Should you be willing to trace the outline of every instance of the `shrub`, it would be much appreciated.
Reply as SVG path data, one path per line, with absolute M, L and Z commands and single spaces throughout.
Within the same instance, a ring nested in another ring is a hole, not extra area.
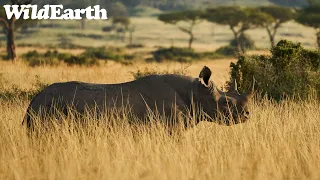
M 38 52 L 34 50 L 35 51 L 30 51 L 23 55 L 22 57 L 27 61 L 28 65 L 33 67 L 37 66 L 46 65 L 51 65 L 49 66 L 57 65 L 61 62 L 60 61 L 64 62 L 69 65 L 84 65 L 88 66 L 97 65 L 99 64 L 97 60 L 94 58 L 88 58 L 82 55 L 80 55 L 76 56 L 69 53 L 60 53 L 56 50 L 52 51 L 48 51 L 44 53 L 38 53 Z
M 123 56 L 122 56 L 118 53 L 122 51 L 122 50 L 118 48 L 119 49 L 115 49 L 107 50 L 106 48 L 102 47 L 98 48 L 90 48 L 86 50 L 83 54 L 83 56 L 90 58 L 95 58 L 99 59 L 110 60 L 119 61 L 124 60 Z
M 146 47 L 142 44 L 129 44 L 131 45 L 127 45 L 126 48 L 133 49 L 138 48 L 142 48 Z
M 43 54 L 39 53 L 35 50 L 34 51 L 30 51 L 25 54 L 22 56 L 27 62 L 29 66 L 33 67 L 37 66 L 48 65 L 52 66 L 57 65 L 59 64 L 59 60 L 57 58 L 57 53 L 55 50 L 54 52 L 48 51 L 47 52 Z
M 244 33 L 243 33 L 239 36 L 239 40 L 242 48 L 244 48 L 244 50 L 254 49 L 255 47 L 254 41 L 252 40 L 250 36 Z M 236 40 L 232 40 L 230 43 L 230 47 L 231 46 L 236 48 L 237 46 Z
M 185 75 L 189 75 L 189 71 L 188 73 L 187 68 L 190 66 L 185 66 L 180 69 L 169 72 L 168 70 L 160 71 L 158 70 L 145 68 L 143 71 L 139 70 L 136 72 L 131 72 L 132 76 L 133 74 L 134 79 L 139 79 L 146 76 L 153 75 L 161 75 L 168 74 Z
M 34 88 L 30 89 L 23 89 L 16 85 L 14 85 L 10 88 L 12 89 L 2 89 L 0 92 L 0 99 L 5 100 L 10 100 L 18 98 L 21 99 L 26 99 L 30 100 L 36 95 L 50 85 L 41 81 L 39 76 L 37 75 L 34 77 L 36 78 L 36 82 L 32 84 Z
M 220 48 L 215 51 L 215 53 L 220 54 L 226 56 L 235 56 L 237 53 L 237 48 L 229 45 L 230 46 L 225 46 Z
M 65 63 L 69 65 L 78 65 L 82 66 L 83 65 L 88 66 L 99 65 L 99 63 L 96 59 L 92 58 L 87 58 L 83 56 L 76 56 L 72 55 L 70 56 L 65 59 L 64 60 Z
M 153 58 L 156 62 L 162 62 L 166 60 L 172 61 L 183 62 L 190 62 L 196 60 L 200 60 L 204 58 L 212 58 L 210 59 L 220 58 L 223 56 L 212 52 L 205 52 L 199 53 L 201 52 L 196 52 L 192 49 L 186 48 L 180 48 L 172 47 L 170 48 L 160 48 L 157 50 L 152 52 Z M 149 61 L 152 59 L 148 59 Z
M 252 77 L 255 77 L 259 91 L 261 91 L 262 95 L 266 95 L 270 98 L 278 100 L 289 97 L 294 98 L 298 97 L 304 99 L 309 97 L 310 93 L 317 91 L 318 96 L 320 96 L 320 51 L 313 51 L 304 49 L 300 43 L 296 44 L 289 41 L 282 40 L 271 50 L 272 56 L 244 56 L 240 57 L 237 63 L 231 63 L 231 78 L 235 78 L 238 82 L 241 92 L 247 90 L 252 82 Z

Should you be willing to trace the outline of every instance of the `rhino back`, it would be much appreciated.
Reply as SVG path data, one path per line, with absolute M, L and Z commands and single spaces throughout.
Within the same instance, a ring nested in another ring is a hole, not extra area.
M 74 106 L 78 111 L 83 112 L 86 107 L 97 106 L 100 108 L 117 107 L 121 107 L 125 105 L 130 105 L 130 106 L 136 114 L 141 115 L 146 113 L 146 105 L 148 105 L 152 110 L 161 107 L 169 109 L 173 103 L 174 103 L 181 107 L 186 106 L 189 100 L 189 95 L 192 88 L 193 79 L 186 77 L 171 75 L 161 75 L 163 76 L 153 75 L 130 82 L 119 84 L 94 84 L 78 82 L 55 83 L 48 87 L 36 96 L 31 103 L 29 108 L 36 112 L 42 107 L 49 109 L 54 105 L 58 105 L 64 109 L 68 105 Z

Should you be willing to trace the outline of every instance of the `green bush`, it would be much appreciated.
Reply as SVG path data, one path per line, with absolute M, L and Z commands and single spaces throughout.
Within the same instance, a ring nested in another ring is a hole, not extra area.
M 240 57 L 237 63 L 231 63 L 231 79 L 235 78 L 238 82 L 240 91 L 243 92 L 247 90 L 252 82 L 252 76 L 257 80 L 257 89 L 261 91 L 262 95 L 266 95 L 270 98 L 278 100 L 289 97 L 290 98 L 300 98 L 304 99 L 309 97 L 311 92 L 312 93 L 316 92 L 319 97 L 320 95 L 320 51 L 305 50 L 300 43 L 296 44 L 289 41 L 282 40 L 271 50 L 272 56 L 244 56 Z
M 241 46 L 242 47 L 244 48 L 244 50 L 256 49 L 255 44 L 254 42 L 249 35 L 243 33 L 243 35 L 242 33 L 239 37 L 239 39 Z M 237 47 L 237 43 L 235 39 L 233 39 L 232 41 L 231 39 L 230 46 L 237 48 L 235 47 Z
M 215 52 L 196 52 L 192 49 L 186 48 L 180 48 L 172 47 L 170 48 L 160 48 L 157 50 L 152 52 L 153 58 L 156 62 L 170 61 L 185 62 L 189 62 L 206 58 L 214 59 L 223 57 L 222 55 L 214 53 Z M 152 59 L 148 59 L 149 62 Z
M 189 72 L 187 70 L 188 66 L 184 67 L 180 68 L 182 69 L 175 70 L 171 72 L 167 70 L 161 71 L 158 70 L 145 68 L 143 71 L 139 70 L 136 72 L 131 72 L 132 76 L 133 74 L 134 79 L 139 79 L 146 76 L 153 75 L 162 75 L 167 74 L 184 75 L 189 75 Z
M 76 56 L 69 53 L 60 53 L 57 51 L 48 51 L 44 53 L 38 53 L 38 52 L 34 50 L 35 51 L 30 51 L 25 54 L 22 56 L 25 61 L 27 61 L 28 65 L 32 67 L 44 65 L 51 65 L 49 66 L 57 65 L 61 62 L 63 62 L 69 65 L 83 65 L 88 66 L 99 65 L 98 61 L 94 58 L 88 58 L 82 55 L 80 55 Z
M 26 60 L 29 66 L 33 67 L 38 66 L 48 65 L 51 66 L 57 65 L 59 64 L 59 60 L 57 58 L 57 53 L 55 50 L 54 52 L 48 51 L 47 52 L 43 54 L 39 53 L 35 50 L 34 51 L 30 51 L 25 54 L 22 56 L 24 60 Z
M 229 45 L 227 46 L 225 46 L 220 48 L 215 51 L 215 53 L 220 54 L 226 56 L 235 56 L 237 53 L 237 48 Z
M 123 56 L 122 56 L 119 54 L 123 51 L 120 49 L 116 49 L 112 48 L 108 50 L 106 48 L 102 47 L 98 48 L 90 48 L 86 50 L 83 54 L 83 56 L 90 58 L 95 58 L 99 59 L 110 60 L 119 61 L 124 60 Z
M 96 59 L 92 58 L 87 58 L 83 56 L 76 56 L 72 55 L 70 56 L 65 59 L 64 60 L 65 63 L 69 65 L 78 65 L 82 66 L 83 65 L 88 66 L 99 65 L 99 63 Z
M 37 75 L 34 77 L 36 78 L 36 82 L 32 84 L 33 88 L 29 89 L 23 89 L 16 85 L 14 85 L 9 89 L 1 89 L 0 92 L 0 99 L 2 100 L 6 100 L 21 99 L 26 99 L 30 100 L 36 95 L 50 85 L 41 81 L 39 76 Z M 1 81 L 1 77 L 0 75 L 0 79 Z
M 142 44 L 130 44 L 126 46 L 126 48 L 133 49 L 138 48 L 136 49 L 140 48 L 142 48 L 146 47 Z

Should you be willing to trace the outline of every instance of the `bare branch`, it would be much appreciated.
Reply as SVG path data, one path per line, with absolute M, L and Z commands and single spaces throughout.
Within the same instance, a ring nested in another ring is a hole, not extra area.
M 9 25 L 6 19 L 5 18 L 1 18 L 0 16 L 0 23 L 1 21 L 4 25 L 6 29 L 9 29 Z

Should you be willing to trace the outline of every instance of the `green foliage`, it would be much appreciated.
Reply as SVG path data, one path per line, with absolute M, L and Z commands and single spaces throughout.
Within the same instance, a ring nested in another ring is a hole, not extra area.
M 184 11 L 180 11 L 167 13 L 161 14 L 158 17 L 159 20 L 165 23 L 173 24 L 177 24 L 178 22 L 185 21 L 197 21 L 202 19 L 203 13 L 202 11 L 198 10 L 188 10 Z
M 304 25 L 309 26 L 315 28 L 315 29 L 320 28 L 320 3 L 310 6 L 302 10 L 298 16 L 296 20 L 300 23 Z
M 212 22 L 220 24 L 227 25 L 231 27 L 236 27 L 242 23 L 247 23 L 248 15 L 244 10 L 245 9 L 235 6 L 230 6 L 232 7 L 226 6 L 222 6 L 224 7 L 206 9 L 208 10 L 207 11 L 204 15 L 203 17 L 209 21 Z
M 273 22 L 284 23 L 293 19 L 294 19 L 296 14 L 294 10 L 293 9 L 279 6 L 264 6 L 259 8 L 260 11 L 266 13 L 272 17 L 273 18 Z
M 215 53 L 220 54 L 226 56 L 236 56 L 237 52 L 237 48 L 233 46 L 228 45 L 228 46 L 221 47 L 216 50 Z
M 130 16 L 143 17 L 152 17 L 157 16 L 162 12 L 158 9 L 147 6 L 140 5 L 135 7 L 131 9 L 130 10 Z
M 136 72 L 131 72 L 131 73 L 133 76 L 135 80 L 144 77 L 152 75 L 159 75 L 170 74 L 181 75 L 186 76 L 190 74 L 187 70 L 188 66 L 184 67 L 181 67 L 180 69 L 172 71 L 164 70 L 165 71 L 160 71 L 155 69 L 151 69 L 145 68 L 143 71 L 139 70 Z
M 98 48 L 89 48 L 82 54 L 86 57 L 91 58 L 95 58 L 99 59 L 108 60 L 120 61 L 124 59 L 122 55 L 119 53 L 122 53 L 122 50 L 118 48 L 112 49 L 113 48 L 107 49 L 104 47 L 100 47 Z
M 288 41 L 282 40 L 271 50 L 272 56 L 244 56 L 240 57 L 237 63 L 231 63 L 231 78 L 237 80 L 240 87 L 240 92 L 244 92 L 251 86 L 253 76 L 257 82 L 257 89 L 264 95 L 277 100 L 288 97 L 293 98 L 297 97 L 302 98 L 308 98 L 309 95 L 315 91 L 320 97 L 320 51 L 313 51 L 304 49 L 300 44 L 296 44 Z
M 167 13 L 161 14 L 158 16 L 158 20 L 162 21 L 162 22 L 174 25 L 177 25 L 180 30 L 185 33 L 189 35 L 189 49 L 193 48 L 192 47 L 192 44 L 195 39 L 193 31 L 194 27 L 201 22 L 202 22 L 203 18 L 203 12 L 199 10 L 186 10 L 184 11 L 180 11 Z M 188 24 L 189 25 L 182 26 L 177 23 L 184 22 Z
M 14 29 L 17 30 L 23 27 L 24 26 L 29 26 L 34 25 L 38 23 L 38 20 L 27 19 L 19 18 L 21 19 L 17 19 L 14 24 Z M 3 6 L 0 6 L 0 18 L 2 18 L 7 22 L 9 23 L 9 19 L 8 21 L 5 10 Z M 3 26 L 3 24 L 4 23 L 0 23 L 0 26 Z M 4 26 L 6 29 L 7 27 Z
M 117 25 L 119 24 L 121 26 L 126 28 L 124 29 L 128 29 L 128 27 L 130 24 L 130 18 L 126 16 L 116 16 L 118 17 L 113 17 L 112 22 L 112 24 L 116 26 Z
M 246 48 L 244 47 L 246 46 L 250 46 L 249 42 L 241 42 L 240 35 L 244 36 L 241 38 L 245 38 L 244 35 L 245 31 L 246 31 L 252 28 L 260 27 L 264 24 L 261 22 L 265 22 L 266 18 L 266 14 L 259 11 L 256 11 L 256 9 L 250 8 L 243 8 L 236 6 L 232 6 L 228 7 L 224 6 L 223 7 L 213 8 L 209 8 L 203 16 L 203 18 L 210 22 L 216 23 L 229 26 L 229 27 L 233 34 L 234 35 L 235 43 L 237 50 L 238 53 L 243 53 Z
M 128 10 L 126 6 L 122 3 L 118 1 L 119 2 L 112 3 L 110 8 L 106 9 L 108 10 L 108 15 L 111 17 L 127 17 L 128 15 Z
M 14 85 L 9 89 L 0 88 L 0 98 L 2 100 L 9 100 L 20 99 L 18 100 L 25 99 L 30 100 L 36 95 L 50 85 L 41 81 L 39 76 L 37 75 L 34 77 L 36 78 L 36 82 L 31 85 L 34 86 L 30 89 L 23 89 L 17 86 L 18 85 Z M 0 75 L 0 84 L 1 82 L 3 82 L 1 74 Z M 0 86 L 0 87 L 2 86 L 1 83 Z
M 255 46 L 255 44 L 251 37 L 245 33 L 243 33 L 239 36 L 239 40 L 242 48 L 246 49 L 248 50 L 257 48 Z M 230 42 L 230 46 L 235 48 L 237 47 L 237 43 L 235 39 L 234 39 Z
M 81 55 L 83 56 L 90 59 L 91 59 L 112 60 L 123 64 L 125 65 L 129 65 L 132 64 L 132 61 L 138 58 L 137 57 L 135 54 L 126 54 L 123 48 L 114 48 L 110 47 L 108 48 L 102 47 L 98 47 L 100 48 L 89 48 Z
M 83 65 L 88 66 L 99 65 L 99 64 L 97 60 L 93 58 L 87 58 L 84 56 L 80 56 L 82 55 L 78 56 L 72 55 L 64 59 L 64 62 L 69 65 L 78 65 L 82 66 Z
M 146 47 L 142 44 L 130 44 L 125 47 L 131 49 L 143 48 Z
M 293 0 L 295 1 L 291 0 L 290 1 L 286 0 L 268 0 L 271 2 L 282 6 L 286 6 L 297 7 L 306 6 L 310 0 Z
M 76 56 L 68 53 L 58 53 L 58 51 L 48 51 L 44 53 L 38 53 L 35 49 L 34 51 L 30 51 L 23 55 L 22 56 L 25 61 L 27 61 L 28 65 L 32 67 L 39 66 L 47 65 L 52 66 L 60 64 L 60 62 L 63 62 L 69 65 L 83 65 L 88 66 L 99 65 L 98 61 L 94 58 L 88 58 L 83 55 Z
M 44 54 L 38 53 L 35 49 L 34 51 L 30 51 L 23 55 L 22 56 L 27 62 L 29 66 L 33 67 L 40 66 L 48 65 L 50 66 L 54 66 L 59 64 L 59 61 L 56 54 L 58 52 L 54 51 L 54 52 L 49 51 Z
M 223 55 L 214 53 L 215 52 L 201 52 L 203 53 L 196 52 L 192 49 L 186 48 L 180 48 L 173 47 L 169 48 L 161 48 L 157 50 L 152 52 L 154 60 L 157 62 L 170 61 L 185 62 L 189 62 L 203 59 L 205 58 L 214 59 L 223 57 Z

